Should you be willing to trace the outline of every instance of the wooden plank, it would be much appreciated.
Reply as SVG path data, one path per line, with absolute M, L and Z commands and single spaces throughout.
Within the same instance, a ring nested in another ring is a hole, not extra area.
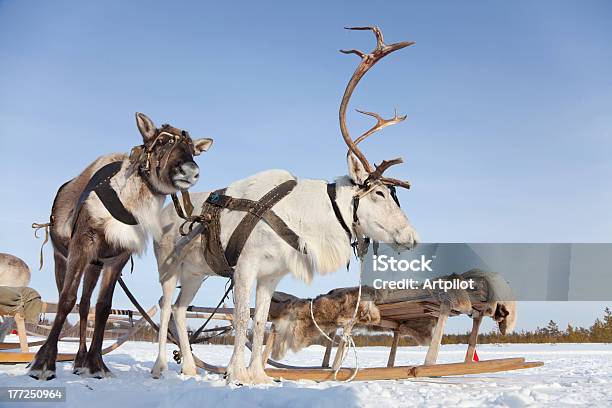
M 398 330 L 395 330 L 389 355 L 387 365 L 387 367 L 394 367 L 396 356 L 397 349 L 399 342 L 400 338 L 400 334 Z
M 234 310 L 234 308 L 222 307 L 216 310 L 216 313 L 214 307 L 205 307 L 193 306 L 189 306 L 187 310 L 188 312 L 211 313 L 215 312 L 215 314 L 233 314 Z M 250 308 L 250 314 L 252 318 L 254 315 L 254 308 Z
M 189 319 L 208 319 L 211 315 L 210 313 L 188 312 L 186 314 L 186 318 Z M 216 320 L 220 321 L 221 320 L 226 321 L 230 320 L 223 314 L 215 314 L 212 318 L 211 320 Z
M 447 376 L 473 374 L 488 373 L 533 367 L 543 365 L 543 363 L 533 365 L 525 366 L 524 358 L 510 358 L 508 359 L 489 360 L 477 362 L 462 363 L 440 364 L 429 366 L 420 366 L 415 369 L 415 377 Z
M 425 360 L 425 365 L 431 365 L 435 364 L 437 359 L 444 329 L 448 317 L 448 313 L 450 309 L 448 305 L 444 304 L 441 307 L 440 314 L 432 335 L 432 339 Z
M 329 336 L 332 340 L 332 341 L 327 343 L 322 363 L 322 368 L 329 368 L 329 364 L 331 356 L 334 341 L 337 339 L 336 332 L 335 330 L 332 332 L 328 333 L 328 338 Z
M 140 316 L 140 313 L 138 311 L 134 311 L 127 309 L 119 309 L 113 308 L 110 313 L 111 315 L 128 316 L 131 311 L 133 316 Z M 43 302 L 41 313 L 46 313 L 53 314 L 57 313 L 58 305 L 54 303 Z M 75 304 L 74 308 L 68 314 L 79 314 L 79 304 Z M 89 309 L 88 315 L 92 318 L 96 317 L 95 316 L 95 306 Z
M 20 349 L 21 347 L 20 343 L 2 342 L 4 343 L 0 343 L 0 350 Z M 38 341 L 28 342 L 28 347 L 32 347 L 39 346 L 45 343 L 45 340 L 40 340 Z
M 262 357 L 262 359 L 264 367 L 265 367 L 270 356 L 275 338 L 276 336 L 276 331 L 272 325 L 272 329 L 268 335 Z
M 468 363 L 439 364 L 431 366 L 404 366 L 388 368 L 366 368 L 360 369 L 355 377 L 356 381 L 392 380 L 407 379 L 421 377 L 431 377 L 457 375 L 478 374 L 530 368 L 542 366 L 543 362 L 525 362 L 523 358 L 510 358 Z M 334 380 L 334 370 L 330 369 L 280 369 L 268 368 L 265 372 L 273 378 L 291 380 L 302 380 L 323 381 Z M 350 378 L 355 369 L 343 368 L 337 372 L 336 380 L 344 381 Z
M 0 352 L 0 364 L 7 364 L 30 363 L 34 358 L 37 353 L 31 352 L 25 353 L 11 352 Z M 75 359 L 75 354 L 58 353 L 56 361 L 60 362 L 67 361 L 71 361 Z
M 399 325 L 399 323 L 391 320 L 381 319 L 381 321 L 377 324 L 374 325 L 374 326 L 383 328 L 392 329 L 397 329 Z
M 21 352 L 24 353 L 28 353 L 29 349 L 28 344 L 24 318 L 21 313 L 16 313 L 14 317 L 15 323 L 16 323 L 19 340 Z
M 335 371 L 336 370 L 340 367 L 343 361 L 343 358 L 345 353 L 346 343 L 343 338 L 340 338 L 340 341 L 338 346 L 336 352 L 333 364 L 331 369 Z
M 381 315 L 385 313 L 392 310 L 402 310 L 408 312 L 416 312 L 421 311 L 424 309 L 421 302 L 411 301 L 404 301 L 400 302 L 391 303 L 383 304 L 376 304 L 377 308 L 381 311 Z
M 469 337 L 468 342 L 468 347 L 465 358 L 465 362 L 470 362 L 474 361 L 474 355 L 476 347 L 479 329 L 482 321 L 482 314 L 475 312 L 476 316 L 473 316 L 473 321 L 472 330 Z

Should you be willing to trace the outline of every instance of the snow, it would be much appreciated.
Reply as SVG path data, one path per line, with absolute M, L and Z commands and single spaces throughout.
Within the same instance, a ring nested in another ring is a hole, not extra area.
M 567 407 L 588 405 L 592 407 L 612 406 L 612 344 L 557 344 L 478 345 L 478 353 L 481 359 L 503 358 L 523 356 L 532 361 L 545 361 L 544 367 L 500 373 L 440 378 L 423 378 L 411 380 L 342 383 L 338 382 L 317 383 L 305 381 L 286 381 L 269 386 L 239 386 L 227 385 L 221 376 L 202 372 L 196 377 L 185 377 L 177 373 L 179 368 L 171 358 L 172 347 L 168 349 L 170 369 L 162 380 L 153 380 L 149 373 L 156 357 L 156 344 L 141 342 L 129 342 L 104 357 L 116 377 L 100 380 L 79 377 L 71 373 L 71 363 L 58 363 L 58 378 L 48 383 L 40 383 L 27 376 L 25 365 L 0 365 L 0 387 L 13 386 L 64 386 L 68 390 L 66 403 L 47 403 L 34 405 L 88 408 L 103 407 L 156 407 L 205 406 L 229 408 L 242 407 L 406 407 L 422 406 L 433 407 L 475 407 L 486 406 L 511 408 L 541 406 Z M 196 345 L 193 350 L 203 360 L 219 365 L 226 364 L 231 354 L 232 346 Z M 381 347 L 358 348 L 359 367 L 385 366 L 389 349 Z M 288 356 L 287 361 L 293 364 L 309 365 L 320 364 L 324 348 L 313 346 L 301 352 Z M 423 361 L 426 351 L 425 347 L 403 347 L 398 350 L 397 365 L 419 364 Z M 446 345 L 441 348 L 439 362 L 462 362 L 466 345 Z M 60 352 L 75 352 L 77 344 L 61 342 Z M 351 353 L 345 364 L 349 366 L 355 364 Z

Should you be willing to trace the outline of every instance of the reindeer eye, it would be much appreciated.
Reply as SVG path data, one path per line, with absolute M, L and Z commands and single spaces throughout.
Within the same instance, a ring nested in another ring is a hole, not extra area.
M 385 197 L 383 192 L 379 191 L 376 191 L 376 194 L 384 198 Z

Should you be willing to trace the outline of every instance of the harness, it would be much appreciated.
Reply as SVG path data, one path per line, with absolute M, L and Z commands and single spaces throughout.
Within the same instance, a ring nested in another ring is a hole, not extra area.
M 95 192 L 98 197 L 104 206 L 109 212 L 113 218 L 127 225 L 138 225 L 137 221 L 131 212 L 127 210 L 110 184 L 111 179 L 119 172 L 123 164 L 123 161 L 116 161 L 108 164 L 99 169 L 92 177 L 87 184 L 80 196 L 77 202 L 73 224 L 73 233 L 82 207 L 84 203 L 89 196 L 91 192 Z
M 209 194 L 202 206 L 201 215 L 190 221 L 189 231 L 196 221 L 203 226 L 201 233 L 202 245 L 205 259 L 208 265 L 217 275 L 233 279 L 234 269 L 246 242 L 258 222 L 263 221 L 274 230 L 276 234 L 297 251 L 304 252 L 299 246 L 299 237 L 271 208 L 289 194 L 297 184 L 295 178 L 284 182 L 275 187 L 257 201 L 225 195 L 226 188 L 217 190 Z M 220 239 L 221 226 L 220 221 L 220 214 L 224 209 L 246 213 L 232 233 L 225 249 L 224 249 Z M 181 234 L 186 235 L 183 230 L 181 226 Z
M 202 205 L 201 212 L 199 216 L 180 217 L 187 219 L 180 227 L 180 234 L 184 236 L 191 234 L 195 223 L 200 225 L 201 244 L 204 258 L 214 273 L 223 277 L 232 278 L 238 261 L 245 244 L 258 222 L 264 221 L 280 238 L 297 251 L 305 253 L 305 249 L 300 247 L 300 238 L 271 208 L 292 192 L 297 183 L 296 179 L 290 179 L 280 184 L 269 191 L 257 201 L 244 198 L 237 198 L 226 195 L 227 188 L 219 189 L 210 193 Z M 361 234 L 357 215 L 357 211 L 361 194 L 356 194 L 353 198 L 353 204 L 352 229 L 348 226 L 341 213 L 336 200 L 336 183 L 327 183 L 327 194 L 338 222 L 346 232 L 348 240 L 358 256 L 363 256 L 370 240 Z M 232 233 L 224 249 L 221 241 L 221 227 L 220 216 L 223 209 L 245 212 L 244 216 Z M 177 198 L 173 197 L 175 207 L 180 208 Z M 390 189 L 395 200 L 394 189 Z M 187 224 L 189 229 L 184 231 Z

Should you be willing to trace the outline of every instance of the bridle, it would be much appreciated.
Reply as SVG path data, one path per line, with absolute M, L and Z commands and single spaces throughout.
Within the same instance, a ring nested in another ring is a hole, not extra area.
M 363 234 L 357 213 L 359 205 L 361 199 L 373 191 L 374 188 L 384 185 L 389 189 L 389 193 L 396 204 L 401 208 L 397 195 L 395 186 L 382 183 L 375 183 L 367 182 L 361 185 L 351 182 L 353 186 L 359 187 L 357 191 L 351 198 L 352 216 L 352 220 L 350 229 L 344 219 L 336 201 L 336 183 L 331 183 L 327 185 L 327 192 L 335 215 L 340 225 L 346 233 L 350 244 L 356 256 L 359 257 L 365 256 L 370 240 L 370 238 Z
M 190 152 L 192 156 L 196 155 L 195 147 L 192 139 L 187 131 L 181 130 L 180 134 L 173 133 L 168 131 L 169 125 L 165 124 L 158 130 L 153 141 L 134 147 L 130 154 L 130 159 L 138 164 L 138 172 L 149 188 L 154 194 L 166 196 L 166 193 L 160 192 L 151 181 L 152 156 L 156 151 L 160 151 L 155 168 L 155 174 L 159 178 L 162 172 L 166 170 L 170 158 L 174 150 L 179 146 L 184 145 Z M 182 191 L 181 194 L 185 211 L 181 207 L 176 193 L 170 194 L 177 213 L 180 217 L 186 220 L 190 219 L 193 208 L 188 191 Z
M 157 150 L 161 150 L 155 169 L 156 175 L 160 178 L 161 170 L 165 170 L 172 153 L 178 146 L 183 145 L 187 147 L 192 155 L 195 156 L 195 148 L 192 140 L 187 131 L 182 130 L 180 134 L 171 133 L 164 129 L 169 125 L 162 125 L 162 128 L 158 130 L 155 139 L 148 143 L 134 147 L 131 152 L 130 157 L 133 160 L 138 162 L 138 169 L 140 174 L 150 185 L 151 165 L 153 153 Z

